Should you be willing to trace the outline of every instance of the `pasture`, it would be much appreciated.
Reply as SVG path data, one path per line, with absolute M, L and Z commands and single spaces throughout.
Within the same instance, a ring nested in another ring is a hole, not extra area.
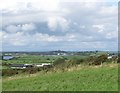
M 10 67 L 6 67 L 6 64 L 34 64 L 47 63 L 54 63 L 55 61 L 56 60 L 60 58 L 66 58 L 64 59 L 69 60 L 75 58 L 79 59 L 87 57 L 87 56 L 76 55 L 68 56 L 56 56 L 58 55 L 54 56 L 48 56 L 34 55 L 23 55 L 25 56 L 20 56 L 15 58 L 11 60 L 2 60 L 3 68 L 1 69 L 7 69 Z
M 20 55 L 11 60 L 3 60 L 2 63 L 13 64 L 25 64 L 25 63 L 29 64 L 33 64 L 46 63 L 52 63 L 59 58 L 65 58 L 70 60 L 71 59 L 75 59 L 73 58 L 79 59 L 89 57 L 91 55 L 97 55 L 95 56 L 99 55 L 108 53 L 106 52 L 98 52 L 96 53 L 83 53 L 76 55 L 68 55 L 66 56 L 62 55 L 64 56 L 60 55 L 59 56 L 57 55 L 29 55 L 31 54 Z
M 3 78 L 3 91 L 117 91 L 118 89 L 118 65 L 115 63 L 111 63 L 109 64 L 105 64 L 98 66 L 85 66 L 79 65 L 76 67 L 72 67 L 68 69 L 65 71 L 60 71 L 52 72 L 54 71 L 42 72 L 44 71 L 29 75 L 24 75 L 24 74 L 8 77 Z

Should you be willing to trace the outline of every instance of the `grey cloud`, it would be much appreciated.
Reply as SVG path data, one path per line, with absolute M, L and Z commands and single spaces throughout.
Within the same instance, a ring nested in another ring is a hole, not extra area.
M 15 43 L 12 45 L 9 43 L 9 45 L 19 49 L 21 48 L 18 46 L 14 46 L 16 44 L 20 45 L 21 44 L 22 49 L 24 48 L 25 50 L 32 49 L 32 47 L 37 50 L 41 49 L 42 50 L 59 49 L 72 50 L 77 49 L 75 50 L 86 49 L 111 49 L 115 49 L 117 44 L 117 38 L 118 38 L 116 34 L 114 33 L 117 33 L 116 27 L 117 29 L 117 16 L 116 11 L 109 12 L 109 16 L 107 13 L 102 12 L 104 7 L 109 8 L 115 10 L 116 8 L 111 6 L 113 5 L 112 4 L 100 3 L 90 7 L 84 6 L 83 3 L 75 3 L 63 2 L 65 3 L 60 3 L 61 9 L 61 11 L 46 11 L 36 10 L 32 9 L 32 5 L 28 4 L 26 9 L 20 10 L 16 14 L 11 11 L 4 10 L 3 17 L 3 28 L 2 30 L 7 33 L 8 38 L 3 42 L 6 43 L 9 41 L 6 40 L 11 39 L 14 41 L 13 39 L 17 38 L 17 34 L 19 32 L 21 33 L 19 38 L 21 42 L 17 43 L 13 42 Z M 65 25 L 68 21 L 69 23 L 67 29 L 62 30 L 63 23 L 62 26 L 59 23 L 54 30 L 54 31 L 49 27 L 48 22 L 50 17 L 53 17 L 62 18 L 66 20 Z M 18 26 L 19 25 L 29 24 L 30 23 L 34 24 L 35 28 L 33 27 L 34 29 L 31 28 L 26 31 L 25 30 Z M 104 27 L 103 31 L 99 32 L 100 29 L 96 27 L 93 27 L 93 25 L 104 25 Z M 27 49 L 26 47 L 29 45 L 32 45 Z M 4 45 L 7 50 L 8 48 L 9 47 Z M 114 46 L 108 46 L 112 44 Z M 67 12 L 63 12 L 63 10 L 65 11 Z M 23 41 L 20 39 L 24 39 Z M 12 34 L 8 34 L 11 33 L 12 31 Z M 93 46 L 96 45 L 96 47 Z M 92 46 L 91 47 L 91 48 L 88 47 Z M 14 38 L 11 37 L 13 36 Z M 41 39 L 44 38 L 46 39 Z

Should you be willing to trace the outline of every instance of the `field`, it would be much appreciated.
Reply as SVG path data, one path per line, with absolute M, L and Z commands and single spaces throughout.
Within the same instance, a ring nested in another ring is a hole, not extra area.
M 10 60 L 3 60 L 2 64 L 3 63 L 16 64 L 23 64 L 27 63 L 32 64 L 47 63 L 53 63 L 56 59 L 61 58 L 65 58 L 70 60 L 71 59 L 75 58 L 79 59 L 88 57 L 89 55 L 93 55 L 93 54 L 97 56 L 97 55 L 106 54 L 106 52 L 99 52 L 95 53 L 83 53 L 79 55 L 73 55 L 65 56 L 59 55 L 60 56 L 55 55 L 53 56 L 49 55 L 49 56 L 44 55 L 46 56 L 42 55 L 32 55 L 28 54 L 24 55 L 20 55 L 14 59 Z
M 34 64 L 47 63 L 55 63 L 53 62 L 60 58 L 66 58 L 68 60 L 77 58 L 78 59 L 86 58 L 87 56 L 76 55 L 70 56 L 47 56 L 33 55 L 23 55 L 18 57 L 17 57 L 11 60 L 3 60 L 2 63 L 3 64 L 2 68 L 0 68 L 1 69 L 9 69 L 9 67 L 4 64 Z
M 50 71 L 46 73 L 44 72 L 39 72 L 34 74 L 28 75 L 24 75 L 24 74 L 8 77 L 3 78 L 3 91 L 117 91 L 118 89 L 118 67 L 116 63 L 112 63 L 108 64 L 104 64 L 99 66 L 85 66 L 79 65 L 76 67 L 72 67 L 70 68 L 65 71 L 60 71 L 54 72 Z
M 118 89 L 118 65 L 117 60 L 118 60 L 116 56 L 110 59 L 106 58 L 108 57 L 107 52 L 89 52 L 81 53 L 83 52 L 76 54 L 75 52 L 74 55 L 73 55 L 68 52 L 66 56 L 64 55 L 42 55 L 28 54 L 24 54 L 16 55 L 13 59 L 9 60 L 2 60 L 2 66 L 0 69 L 2 69 L 2 90 L 5 91 L 117 91 Z M 25 63 L 30 64 L 53 63 L 51 68 L 36 68 L 35 67 L 27 69 L 14 69 L 10 68 L 10 64 L 27 64 Z

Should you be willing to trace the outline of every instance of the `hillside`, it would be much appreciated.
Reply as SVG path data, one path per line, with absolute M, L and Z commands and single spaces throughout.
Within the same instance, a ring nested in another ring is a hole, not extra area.
M 110 64 L 109 64 L 101 66 L 81 66 L 73 67 L 64 72 L 62 71 L 53 72 L 49 71 L 48 73 L 40 72 L 35 74 L 27 75 L 20 75 L 3 78 L 3 91 L 117 91 L 118 83 L 118 69 L 117 64 L 113 63 L 112 63 Z

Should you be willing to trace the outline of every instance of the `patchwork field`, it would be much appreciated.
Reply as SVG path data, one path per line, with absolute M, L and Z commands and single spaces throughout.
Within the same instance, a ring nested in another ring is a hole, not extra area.
M 55 61 L 56 59 L 61 58 L 65 58 L 70 60 L 71 59 L 75 59 L 75 58 L 79 59 L 89 57 L 91 55 L 95 55 L 95 56 L 103 54 L 108 54 L 105 52 L 99 52 L 95 53 L 84 53 L 77 55 L 70 55 L 66 56 L 58 55 L 60 56 L 56 55 L 53 56 L 49 55 L 49 56 L 44 55 L 46 56 L 42 55 L 36 55 L 24 54 L 26 55 L 23 54 L 18 56 L 11 60 L 3 60 L 2 63 L 6 64 L 4 63 L 11 64 L 26 64 L 24 63 L 33 64 L 35 63 L 35 64 L 39 63 L 37 64 L 42 63 L 51 63 Z

